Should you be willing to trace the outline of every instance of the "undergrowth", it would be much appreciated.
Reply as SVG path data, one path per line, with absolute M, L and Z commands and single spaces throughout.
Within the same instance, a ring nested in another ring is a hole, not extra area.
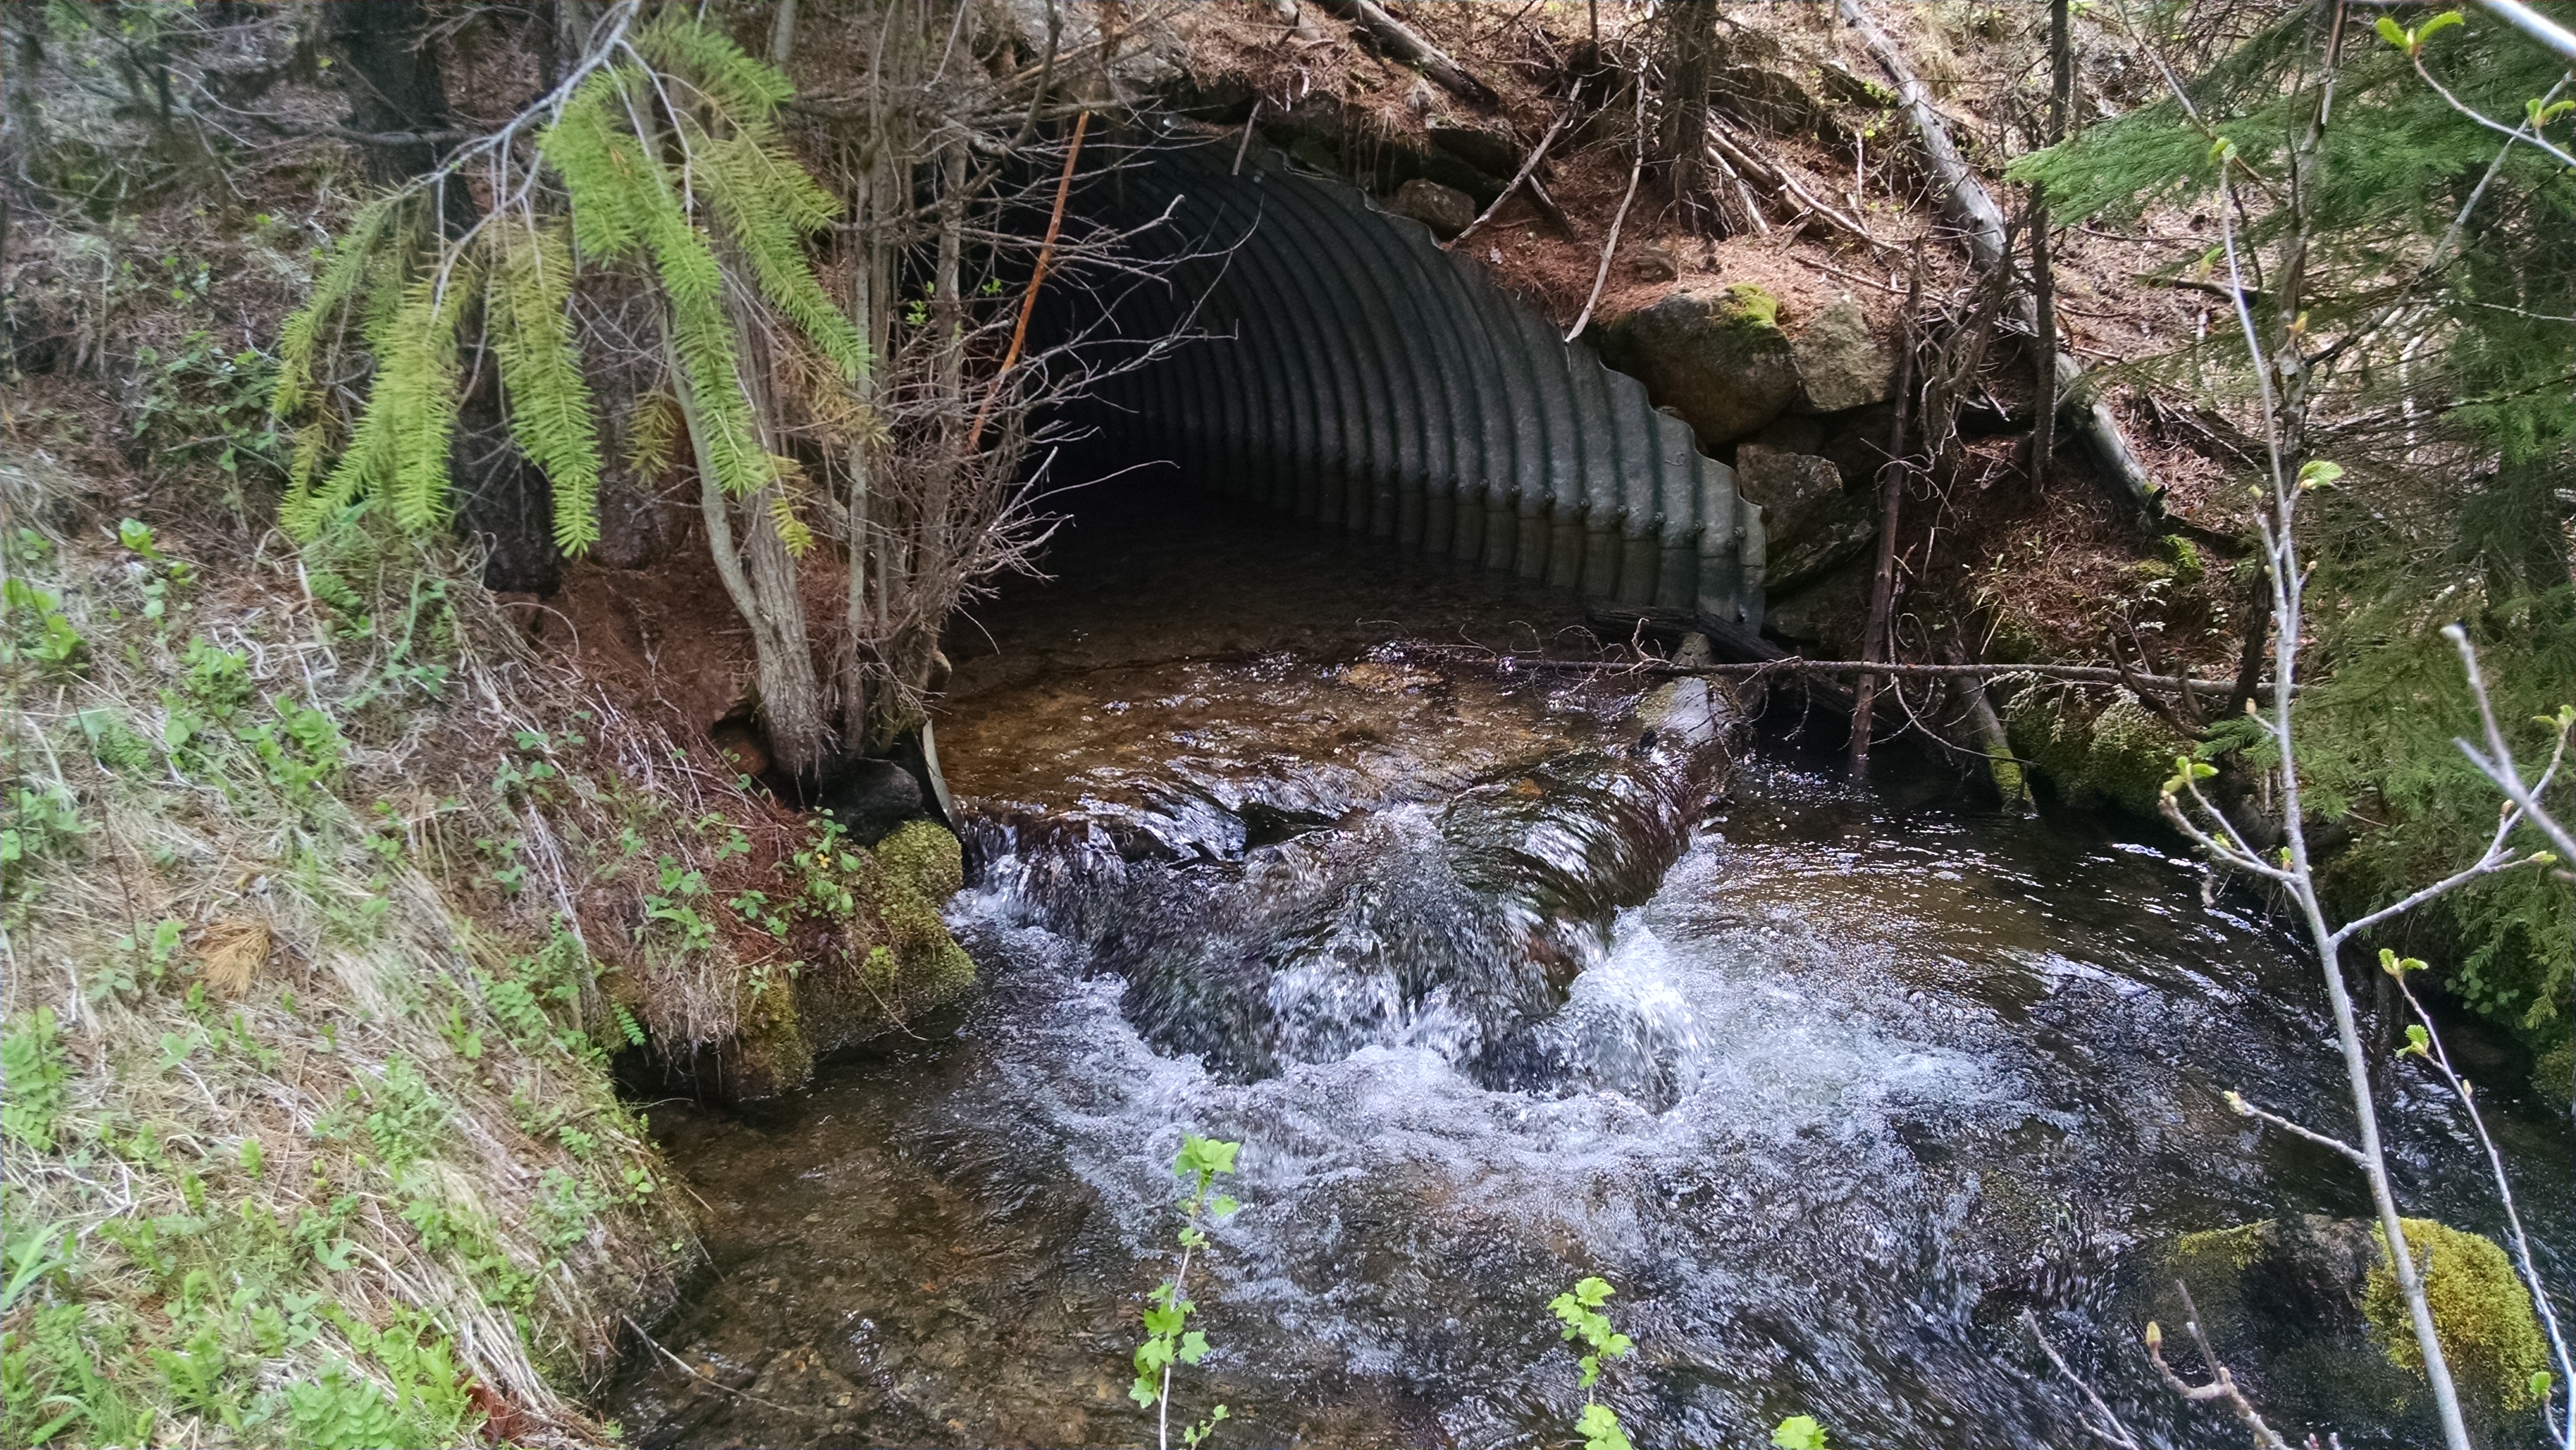
M 612 1092 L 607 1061 L 637 1027 L 602 988 L 616 968 L 574 895 L 619 839 L 598 725 L 524 655 L 482 591 L 456 583 L 452 561 L 394 542 L 352 514 L 313 550 L 204 561 L 142 524 L 74 517 L 66 478 L 0 467 L 10 519 L 0 665 L 10 695 L 0 887 L 5 1263 L 0 1265 L 0 1443 L 370 1445 L 591 1441 L 605 1433 L 571 1398 L 614 1359 L 618 1318 L 656 1304 L 692 1243 L 641 1121 Z

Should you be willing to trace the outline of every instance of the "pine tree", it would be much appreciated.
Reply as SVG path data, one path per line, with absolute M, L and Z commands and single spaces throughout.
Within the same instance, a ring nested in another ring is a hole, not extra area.
M 2334 61 L 2337 87 L 2305 211 L 2299 277 L 2249 278 L 2253 286 L 2298 285 L 2301 315 L 2280 316 L 2269 290 L 2256 303 L 2264 328 L 2296 334 L 2316 401 L 2307 450 L 2347 470 L 2309 509 L 2316 629 L 2300 747 L 2320 815 L 2348 817 L 2358 834 L 2329 877 L 2352 911 L 2394 900 L 2472 854 L 2494 826 L 2495 797 L 2452 745 L 2476 720 L 2441 625 L 2463 621 L 2489 662 L 2504 716 L 2527 721 L 2576 695 L 2576 590 L 2571 590 L 2566 500 L 2576 359 L 2565 239 L 2576 232 L 2576 177 L 2529 145 L 2513 145 L 2458 111 L 2415 72 L 2404 53 L 2353 22 Z M 2024 163 L 2019 174 L 2044 183 L 2060 224 L 2168 204 L 2216 206 L 2219 157 L 2230 147 L 2258 173 L 2283 178 L 2324 67 L 2332 5 L 2290 5 L 2184 89 L 2191 100 L 2144 107 Z M 2455 948 L 2451 984 L 2480 1009 L 2536 1034 L 2563 1035 L 2576 931 L 2564 883 L 2523 871 L 2453 894 L 2437 909 Z M 2425 63 L 2463 103 L 2512 123 L 2560 80 L 2552 58 L 2491 21 L 2446 27 Z M 2152 377 L 2217 376 L 2240 403 L 2254 392 L 2240 336 L 2214 327 L 2207 345 L 2141 366 Z M 2292 223 L 2284 198 L 2241 186 L 2242 240 L 2252 261 Z M 2225 278 L 2223 261 L 2207 255 L 2176 258 L 2175 271 Z M 2240 737 L 2225 724 L 2212 737 L 2222 748 Z
M 670 400 L 708 479 L 718 569 L 755 636 L 762 693 L 779 759 L 793 770 L 816 766 L 827 744 L 820 687 L 794 608 L 793 558 L 812 543 L 800 514 L 801 474 L 774 446 L 766 380 L 747 370 L 744 339 L 761 307 L 829 368 L 823 388 L 850 386 L 869 366 L 866 347 L 819 280 L 806 241 L 835 220 L 836 203 L 785 149 L 775 117 L 791 90 L 784 76 L 678 9 L 634 33 L 624 61 L 596 65 L 519 156 L 506 132 L 489 157 L 523 186 L 493 188 L 514 198 L 453 239 L 435 234 L 437 172 L 366 207 L 334 249 L 309 301 L 286 327 L 274 413 L 301 428 L 282 524 L 306 539 L 369 499 L 407 530 L 439 528 L 450 517 L 449 456 L 460 396 L 459 331 L 476 308 L 498 366 L 512 440 L 550 481 L 556 545 L 576 556 L 598 539 L 599 420 L 571 310 L 577 273 L 587 268 L 646 285 L 656 297 L 668 377 L 649 396 Z M 342 419 L 318 379 L 342 368 L 341 352 L 364 352 L 373 367 L 356 417 Z M 634 441 L 666 455 L 677 436 L 659 412 Z M 754 510 L 737 558 L 726 500 Z M 765 529 L 785 551 L 764 550 Z

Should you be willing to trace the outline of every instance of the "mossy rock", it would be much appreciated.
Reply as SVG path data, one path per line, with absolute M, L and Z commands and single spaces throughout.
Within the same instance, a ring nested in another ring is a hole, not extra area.
M 782 976 L 773 978 L 746 1007 L 734 1037 L 717 1055 L 715 1069 L 719 1093 L 728 1100 L 744 1101 L 774 1098 L 801 1087 L 812 1079 L 815 1050 L 803 1031 L 797 983 Z
M 2503 1249 L 2489 1238 L 2426 1219 L 2402 1219 L 2401 1224 L 2411 1256 L 2418 1262 L 2438 1339 L 2460 1395 L 2490 1409 L 2520 1411 L 2536 1403 L 2531 1379 L 2548 1368 L 2548 1353 L 2530 1295 Z M 2424 1362 L 2406 1304 L 2387 1256 L 2384 1230 L 2372 1231 L 2380 1253 L 2368 1273 L 2361 1299 L 2362 1314 L 2392 1363 L 2421 1375 Z
M 2159 815 L 2162 784 L 2173 776 L 2175 759 L 2191 752 L 2192 742 L 2147 711 L 2134 695 L 2124 690 L 2093 720 L 2085 765 L 2086 781 L 2097 794 L 2123 809 L 2141 816 Z
M 916 819 L 897 828 L 871 849 L 874 856 L 891 878 L 904 884 L 933 905 L 941 904 L 963 887 L 962 845 L 954 835 L 933 821 Z
M 1608 321 L 1597 336 L 1602 358 L 1607 364 L 1642 380 L 1656 406 L 1670 408 L 1688 422 L 1708 449 L 1755 433 L 1788 411 L 1801 394 L 1790 339 L 1778 325 L 1778 300 L 1756 285 L 1738 283 L 1723 287 L 1684 285 L 1649 305 Z
M 2156 1255 L 2131 1318 L 2161 1320 L 2171 1332 L 2188 1312 L 2173 1284 L 2185 1283 L 2214 1350 L 2265 1413 L 2294 1440 L 2335 1429 L 2350 1443 L 2428 1443 L 2439 1439 L 2407 1316 L 2375 1224 L 2306 1214 L 2180 1236 Z M 2480 1443 L 2527 1444 L 2523 1430 L 2538 1428 L 2529 1388 L 2530 1373 L 2546 1366 L 2545 1347 L 2527 1294 L 2496 1244 L 2426 1220 L 2406 1220 L 2408 1238 L 2420 1259 L 2432 1245 L 2427 1287 L 2437 1327 L 2475 1437 Z M 2414 1373 L 2391 1374 L 2391 1362 Z
M 2551 1104 L 2563 1115 L 2569 1110 L 2572 1098 L 2576 1098 L 2576 1043 L 2564 1037 L 2540 1054 L 2534 1065 L 2532 1082 L 2545 1101 Z
M 2068 692 L 2037 688 L 2024 691 L 2006 708 L 2007 735 L 2017 755 L 2033 764 L 2061 801 L 2074 806 L 2109 804 L 2143 817 L 2159 815 L 2162 784 L 2172 776 L 2174 759 L 2191 751 L 2193 743 L 2147 711 L 2134 695 L 2122 689 L 2099 713 L 2085 717 Z
M 2169 1354 L 2190 1311 L 2174 1285 L 2185 1284 L 2214 1350 L 2248 1392 L 2295 1441 L 2304 1428 L 2335 1429 L 2371 1440 L 2406 1440 L 2414 1425 L 2405 1393 L 2365 1324 L 2358 1297 L 2375 1248 L 2365 1226 L 2323 1216 L 2295 1216 L 2184 1235 L 2166 1245 L 2143 1283 L 2144 1301 L 2124 1315 L 2133 1331 L 2152 1319 L 2167 1326 Z
M 910 1029 L 915 1020 L 957 1000 L 976 984 L 974 961 L 948 931 L 938 906 L 962 886 L 962 851 L 956 838 L 934 822 L 914 821 L 901 826 L 873 848 L 858 853 L 870 862 L 855 887 L 856 908 L 848 920 L 832 923 L 819 939 L 797 947 L 809 958 L 795 977 L 772 973 L 756 991 L 746 974 L 738 1028 L 715 1067 L 719 1091 L 737 1101 L 779 1096 L 810 1082 L 816 1057 Z
M 870 850 L 875 866 L 860 891 L 859 909 L 829 963 L 810 969 L 799 982 L 805 1034 L 816 1052 L 828 1052 L 908 1029 L 913 1020 L 957 1000 L 975 984 L 974 963 L 946 927 L 938 907 L 962 885 L 962 851 L 955 837 L 934 822 L 911 821 Z

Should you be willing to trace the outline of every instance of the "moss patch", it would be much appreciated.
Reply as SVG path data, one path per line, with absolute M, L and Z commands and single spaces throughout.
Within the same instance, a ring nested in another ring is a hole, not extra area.
M 1725 287 L 1726 304 L 1719 309 L 1719 316 L 1726 324 L 1740 329 L 1778 331 L 1778 301 L 1773 295 L 1756 284 L 1740 282 Z
M 2403 1219 L 2401 1223 L 2410 1252 L 2422 1267 L 2426 1295 L 2444 1355 L 2462 1394 L 2510 1411 L 2533 1404 L 2531 1378 L 2548 1367 L 2547 1352 L 2530 1296 L 2503 1250 L 2490 1239 L 2427 1219 Z M 2383 1256 L 2373 1264 L 2364 1287 L 2361 1306 L 2374 1334 L 2394 1364 L 2421 1374 L 2423 1360 L 2402 1293 L 2385 1256 L 2385 1232 L 2373 1230 Z

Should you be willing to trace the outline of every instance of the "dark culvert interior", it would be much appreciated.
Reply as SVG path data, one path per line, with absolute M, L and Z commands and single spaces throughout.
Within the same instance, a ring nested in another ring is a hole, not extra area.
M 1079 339 L 1090 356 L 1130 360 L 1056 420 L 1071 439 L 1035 460 L 1058 486 L 1104 480 L 1049 499 L 1078 513 L 1111 492 L 1168 480 L 1388 544 L 1405 554 L 1451 559 L 1749 643 L 1763 619 L 1762 510 L 1738 494 L 1732 468 L 1700 452 L 1688 425 L 1650 405 L 1644 387 L 1503 294 L 1474 263 L 1443 251 L 1420 223 L 1379 210 L 1360 190 L 1266 149 L 1183 139 L 1140 150 L 1114 173 L 1086 181 L 1079 202 L 1095 226 L 1138 230 L 1131 245 L 1158 276 L 1113 288 L 1056 285 L 1042 292 L 1032 325 L 1032 353 Z

